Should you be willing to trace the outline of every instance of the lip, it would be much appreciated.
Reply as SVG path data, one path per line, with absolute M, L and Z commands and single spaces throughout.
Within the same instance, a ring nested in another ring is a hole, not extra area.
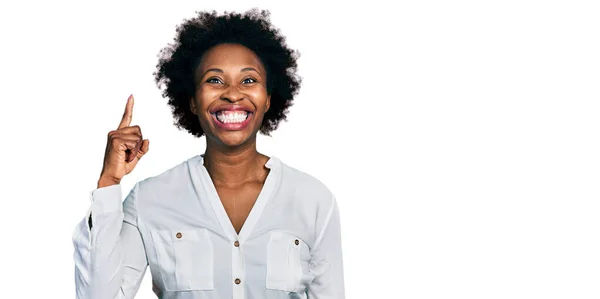
M 226 105 L 222 105 L 211 108 L 209 112 L 212 114 L 214 114 L 218 112 L 226 110 L 229 111 L 245 111 L 252 114 L 254 113 L 254 110 L 248 107 L 242 106 L 243 105 L 228 104 L 224 104 Z
M 211 118 L 215 126 L 220 129 L 228 131 L 239 131 L 245 129 L 250 123 L 255 113 L 250 112 L 245 108 L 238 106 L 232 110 L 230 106 L 225 109 L 215 109 L 215 112 L 211 112 Z M 233 111 L 245 111 L 248 113 L 248 117 L 242 122 L 238 123 L 223 123 L 218 120 L 216 116 L 217 112 L 224 110 Z

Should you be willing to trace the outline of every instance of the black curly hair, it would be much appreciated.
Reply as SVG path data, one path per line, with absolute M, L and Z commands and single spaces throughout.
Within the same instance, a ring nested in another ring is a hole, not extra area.
M 224 43 L 234 43 L 243 45 L 253 51 L 261 61 L 267 73 L 266 91 L 271 97 L 270 109 L 266 112 L 261 125 L 260 132 L 266 135 L 277 128 L 279 122 L 285 119 L 294 97 L 299 91 L 301 79 L 297 74 L 297 60 L 299 56 L 298 52 L 288 48 L 284 37 L 270 22 L 270 12 L 254 8 L 244 13 L 226 12 L 219 16 L 216 11 L 205 11 L 197 12 L 194 18 L 186 19 L 177 27 L 175 41 L 162 49 L 159 54 L 159 61 L 154 75 L 157 86 L 162 90 L 162 97 L 167 98 L 175 120 L 174 124 L 180 129 L 184 129 L 196 137 L 200 137 L 204 134 L 197 117 L 190 109 L 189 102 L 195 93 L 195 82 L 194 77 L 195 71 L 204 53 L 216 45 Z

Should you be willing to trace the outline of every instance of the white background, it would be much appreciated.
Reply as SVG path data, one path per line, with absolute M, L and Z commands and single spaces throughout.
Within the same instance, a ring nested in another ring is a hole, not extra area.
M 336 194 L 341 208 L 347 299 L 382 298 L 600 298 L 600 159 L 600 87 L 600 11 L 593 1 L 430 1 L 340 3 L 271 1 L 193 1 L 150 4 L 145 2 L 23 1 L 0 4 L 1 175 L 0 248 L 1 289 L 3 298 L 74 298 L 72 231 L 89 207 L 89 196 L 100 174 L 107 133 L 118 126 L 128 95 L 136 96 L 133 123 L 141 126 L 145 137 L 151 140 L 150 152 L 122 183 L 127 191 L 136 181 L 157 174 L 203 151 L 205 142 L 173 127 L 169 108 L 152 80 L 159 50 L 175 37 L 175 26 L 201 9 L 244 11 L 252 6 L 271 10 L 273 23 L 287 36 L 290 47 L 300 50 L 299 71 L 304 84 L 287 121 L 270 137 L 259 136 L 259 150 L 320 179 Z M 137 298 L 154 298 L 148 271 Z

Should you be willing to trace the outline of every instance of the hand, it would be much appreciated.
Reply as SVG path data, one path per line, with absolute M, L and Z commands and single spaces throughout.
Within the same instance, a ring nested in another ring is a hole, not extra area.
M 128 99 L 122 119 L 117 129 L 108 133 L 108 138 L 102 171 L 98 183 L 98 188 L 104 187 L 120 183 L 121 179 L 128 174 L 134 169 L 138 162 L 149 150 L 149 139 L 143 139 L 140 126 L 130 126 L 134 101 L 133 94 Z

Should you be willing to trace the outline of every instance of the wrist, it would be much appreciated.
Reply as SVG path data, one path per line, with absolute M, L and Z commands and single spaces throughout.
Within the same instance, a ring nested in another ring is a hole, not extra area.
M 118 184 L 120 184 L 120 180 L 112 178 L 101 177 L 98 181 L 97 186 L 97 188 L 101 188 L 110 186 Z

